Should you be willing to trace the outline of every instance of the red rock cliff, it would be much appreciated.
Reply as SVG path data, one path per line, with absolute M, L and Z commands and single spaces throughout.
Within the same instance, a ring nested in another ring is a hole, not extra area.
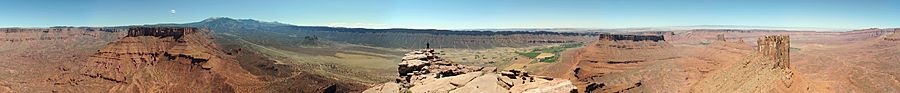
M 663 35 L 629 35 L 611 34 L 600 34 L 599 36 L 599 40 L 619 41 L 621 40 L 640 41 L 651 41 L 656 42 L 661 41 L 665 41 L 665 39 Z
M 108 91 L 115 92 L 137 91 L 176 92 L 225 92 L 240 91 L 231 84 L 240 84 L 236 81 L 253 81 L 252 76 L 245 74 L 240 74 L 243 72 L 235 62 L 231 59 L 225 58 L 215 45 L 211 40 L 212 36 L 210 31 L 201 29 L 191 28 L 169 27 L 134 27 L 128 29 L 127 35 L 115 42 L 110 43 L 100 50 L 83 64 L 85 69 L 82 69 L 82 75 L 117 83 Z
M 184 34 L 196 33 L 194 32 L 198 29 L 195 28 L 177 27 L 134 27 L 129 29 L 126 37 L 148 36 L 163 37 L 172 37 L 176 39 L 180 39 Z
M 790 40 L 789 36 L 784 36 L 779 35 L 775 36 L 768 36 L 760 38 L 757 42 L 758 46 L 758 53 L 763 57 L 774 62 L 775 62 L 775 64 L 773 68 L 778 68 L 785 69 L 790 67 L 790 62 L 789 58 L 790 54 Z

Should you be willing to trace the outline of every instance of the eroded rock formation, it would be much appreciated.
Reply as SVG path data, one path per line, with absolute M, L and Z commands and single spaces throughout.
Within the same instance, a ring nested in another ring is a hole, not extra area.
M 757 43 L 758 47 L 756 53 L 752 55 L 732 66 L 724 68 L 718 72 L 712 73 L 706 78 L 700 80 L 693 88 L 691 92 L 706 93 L 737 92 L 766 92 L 789 93 L 806 92 L 821 93 L 825 93 L 827 90 L 817 84 L 808 81 L 804 77 L 797 75 L 795 69 L 791 68 L 789 57 L 790 53 L 790 40 L 789 36 L 783 35 L 774 35 L 760 38 Z
M 194 28 L 173 27 L 134 27 L 129 29 L 126 37 L 148 36 L 158 37 L 162 38 L 167 37 L 172 37 L 176 40 L 182 40 L 180 39 L 183 35 L 193 33 L 198 29 Z
M 0 28 L 0 60 L 0 75 L 0 93 L 39 93 L 62 92 L 78 92 L 69 90 L 71 86 L 83 85 L 100 86 L 85 80 L 77 72 L 83 61 L 87 56 L 94 53 L 105 44 L 116 41 L 120 35 L 115 33 L 113 29 L 86 27 L 68 27 L 64 28 Z M 81 90 L 81 92 L 97 92 L 93 91 Z
M 490 67 L 469 66 L 456 64 L 448 60 L 445 60 L 437 56 L 433 49 L 424 49 L 411 52 L 406 54 L 399 66 L 398 70 L 400 75 L 397 81 L 381 84 L 364 91 L 364 93 L 397 93 L 401 92 L 424 93 L 477 93 L 481 92 L 486 93 L 521 93 L 525 92 L 532 93 L 563 93 L 576 91 L 576 88 L 569 80 L 530 75 L 526 72 L 519 70 L 513 70 L 497 72 L 496 68 Z
M 627 32 L 631 34 L 644 35 L 653 35 L 664 36 L 668 36 L 675 35 L 675 33 L 671 31 L 648 31 L 644 32 Z
M 437 56 L 433 49 L 426 49 L 424 50 L 416 51 L 405 54 L 406 55 L 399 64 L 398 71 L 400 75 L 400 82 L 405 86 L 412 86 L 411 82 L 415 80 L 423 78 L 422 75 L 430 73 L 435 73 L 439 77 L 445 77 L 454 76 L 471 72 L 484 70 L 484 67 L 469 66 L 463 65 L 454 64 Z
M 97 79 L 105 80 L 116 83 L 109 91 L 112 92 L 133 92 L 137 91 L 152 92 L 172 92 L 176 91 L 185 92 L 232 92 L 236 90 L 228 83 L 236 83 L 227 81 L 232 81 L 246 75 L 236 74 L 226 74 L 227 72 L 241 72 L 239 68 L 221 68 L 222 67 L 237 67 L 237 65 L 221 57 L 224 53 L 216 50 L 218 49 L 211 40 L 212 36 L 208 30 L 201 30 L 194 28 L 166 27 L 133 27 L 128 29 L 127 35 L 118 40 L 107 45 L 83 63 L 84 69 L 81 69 L 81 75 Z M 253 78 L 248 80 L 237 80 L 244 81 L 253 82 Z
M 598 35 L 600 40 L 604 40 L 617 41 L 623 40 L 640 41 L 651 41 L 656 42 L 661 41 L 665 41 L 665 40 L 664 36 L 660 35 L 629 35 L 611 34 L 602 34 Z
M 660 48 L 671 47 L 671 45 L 666 42 L 658 42 L 661 41 L 665 41 L 665 40 L 664 36 L 660 35 L 629 35 L 609 34 L 601 34 L 600 36 L 599 34 L 599 39 L 598 43 L 595 43 L 596 46 L 601 46 L 613 48 L 624 49 L 655 49 Z M 648 42 L 642 42 L 644 41 L 650 41 Z
M 894 31 L 884 37 L 884 40 L 889 41 L 900 41 L 900 33 L 897 32 L 900 32 L 900 28 L 896 28 L 898 29 L 894 29 Z
M 725 35 L 723 34 L 720 34 L 716 35 L 716 41 L 726 41 Z
M 766 36 L 761 38 L 757 40 L 758 48 L 758 54 L 762 57 L 766 59 L 770 60 L 774 62 L 774 68 L 780 68 L 782 69 L 789 68 L 790 62 L 789 58 L 790 56 L 789 52 L 790 46 L 790 40 L 789 36 L 775 35 L 777 36 Z

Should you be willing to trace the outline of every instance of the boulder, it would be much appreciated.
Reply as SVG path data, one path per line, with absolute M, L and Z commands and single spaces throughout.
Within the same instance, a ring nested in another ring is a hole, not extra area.
M 516 79 L 508 77 L 500 77 L 500 80 L 505 84 L 508 86 L 513 86 L 520 85 L 526 82 L 525 81 L 523 78 Z

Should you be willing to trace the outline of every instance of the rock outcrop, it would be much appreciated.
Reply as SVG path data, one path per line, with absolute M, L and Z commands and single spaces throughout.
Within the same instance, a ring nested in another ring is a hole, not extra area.
M 805 77 L 798 75 L 795 69 L 791 67 L 789 58 L 790 52 L 790 40 L 789 36 L 783 35 L 774 35 L 760 38 L 757 42 L 758 46 L 756 53 L 733 65 L 722 69 L 709 75 L 694 85 L 692 92 L 701 93 L 715 93 L 730 92 L 747 93 L 764 92 L 787 93 L 807 92 L 820 93 L 828 93 L 826 89 L 813 82 L 808 81 Z
M 789 68 L 790 62 L 790 58 L 789 60 L 790 54 L 789 55 L 790 44 L 790 40 L 789 36 L 785 36 L 777 35 L 775 36 L 768 36 L 758 39 L 757 43 L 758 45 L 758 54 L 762 57 L 766 59 L 770 60 L 774 62 L 774 68 L 779 68 L 784 69 Z
M 886 35 L 883 39 L 887 41 L 900 41 L 900 33 L 897 32 L 900 32 L 900 28 L 895 28 L 890 34 Z
M 510 70 L 497 72 L 495 67 L 487 67 L 469 66 L 456 64 L 438 57 L 438 53 L 435 53 L 433 49 L 424 49 L 411 52 L 406 54 L 399 66 L 398 70 L 400 75 L 397 81 L 381 84 L 364 91 L 364 93 L 397 93 L 401 92 L 424 93 L 508 93 L 563 93 L 576 91 L 576 87 L 568 80 L 551 78 L 547 77 L 530 75 L 526 72 L 519 70 Z
M 230 39 L 216 38 L 211 30 L 197 28 L 177 27 L 100 27 L 96 28 L 82 27 L 57 27 L 53 28 L 0 28 L 0 70 L 0 93 L 58 93 L 103 93 L 107 92 L 120 93 L 227 93 L 280 93 L 284 92 L 307 93 L 346 93 L 360 92 L 371 86 L 362 83 L 309 73 L 297 73 L 302 69 L 308 69 L 292 64 L 282 64 L 255 50 L 249 50 L 241 46 L 225 46 L 232 43 L 222 42 Z
M 450 60 L 445 60 L 437 56 L 433 49 L 426 49 L 424 50 L 416 51 L 405 54 L 406 55 L 399 64 L 398 71 L 400 75 L 400 82 L 405 86 L 412 86 L 411 82 L 418 79 L 422 79 L 424 74 L 434 73 L 438 77 L 445 77 L 454 76 L 471 72 L 484 70 L 484 67 L 469 66 L 454 64 L 449 61 Z
M 0 28 L 0 69 L 4 69 L 0 73 L 0 93 L 40 93 L 63 92 L 100 92 L 86 89 L 76 91 L 69 87 L 76 86 L 91 86 L 95 87 L 101 85 L 84 80 L 78 71 L 81 64 L 85 58 L 94 53 L 105 44 L 116 41 L 121 34 L 117 34 L 118 29 L 112 29 L 92 27 L 56 27 L 52 28 Z
M 671 47 L 671 45 L 666 42 L 658 42 L 661 41 L 665 41 L 665 36 L 661 35 L 635 35 L 627 34 L 629 35 L 617 34 L 601 34 L 600 36 L 599 34 L 599 39 L 595 45 L 599 46 L 615 48 L 622 49 L 656 49 L 660 48 Z M 648 42 L 643 42 L 646 41 Z
M 600 40 L 604 40 L 617 41 L 623 40 L 640 41 L 651 41 L 656 42 L 661 41 L 665 41 L 665 39 L 663 35 L 629 35 L 611 34 L 601 34 L 599 35 L 598 35 Z
M 723 34 L 720 34 L 716 35 L 716 41 L 726 41 L 725 35 Z
M 665 36 L 669 36 L 674 35 L 676 34 L 672 31 L 647 31 L 643 32 L 627 32 L 630 34 L 645 35 L 650 35 Z
M 135 27 L 133 28 L 129 28 L 128 32 L 126 37 L 148 36 L 158 37 L 162 38 L 167 37 L 172 37 L 176 40 L 182 40 L 180 39 L 183 35 L 193 33 L 198 29 L 194 28 L 190 28 L 174 27 Z
M 128 29 L 127 35 L 114 42 L 107 45 L 83 63 L 84 69 L 81 69 L 81 75 L 93 78 L 117 83 L 108 90 L 111 92 L 130 92 L 134 91 L 157 92 L 175 91 L 186 92 L 231 92 L 235 91 L 231 84 L 237 83 L 225 81 L 240 81 L 253 82 L 254 79 L 248 79 L 248 74 L 234 74 L 242 72 L 239 68 L 226 68 L 229 67 L 239 67 L 233 60 L 223 59 L 224 52 L 218 51 L 218 49 L 211 40 L 212 36 L 210 31 L 193 28 L 169 27 L 133 27 Z M 247 79 L 249 80 L 234 80 L 239 78 Z

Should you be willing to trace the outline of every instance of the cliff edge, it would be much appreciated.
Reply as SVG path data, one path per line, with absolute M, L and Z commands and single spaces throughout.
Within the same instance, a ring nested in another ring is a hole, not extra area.
M 250 84 L 250 82 L 260 82 L 251 75 L 246 73 L 233 59 L 226 57 L 212 41 L 211 31 L 203 29 L 175 27 L 130 27 L 125 37 L 121 37 L 118 41 L 110 43 L 91 56 L 87 61 L 83 63 L 83 69 L 81 69 L 81 75 L 96 79 L 105 80 L 113 83 L 107 92 L 223 92 L 250 91 L 247 89 L 238 88 L 235 86 Z
M 527 72 L 519 70 L 498 71 L 493 67 L 484 67 L 460 65 L 436 56 L 440 53 L 435 53 L 433 49 L 421 49 L 405 54 L 398 68 L 399 77 L 396 81 L 377 85 L 364 91 L 363 93 L 405 93 L 409 92 L 414 93 L 475 93 L 558 93 L 576 92 L 576 87 L 569 80 L 531 75 Z

